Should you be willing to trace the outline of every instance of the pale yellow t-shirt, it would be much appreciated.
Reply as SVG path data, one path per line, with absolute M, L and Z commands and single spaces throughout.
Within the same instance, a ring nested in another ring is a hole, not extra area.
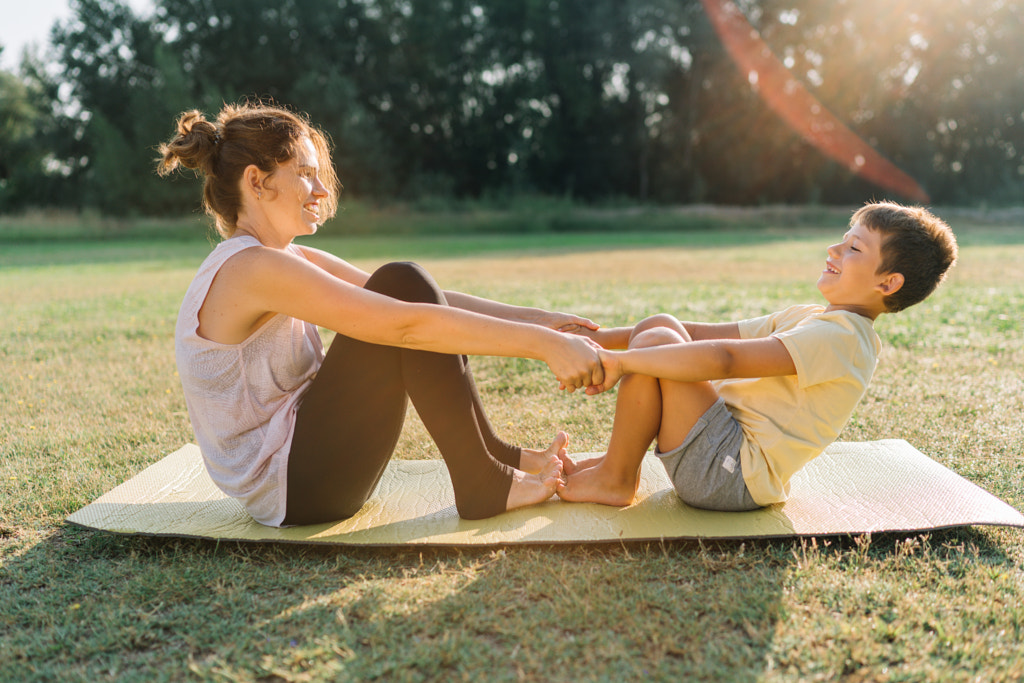
M 741 338 L 777 337 L 789 351 L 797 371 L 795 376 L 717 380 L 713 383 L 743 430 L 744 440 L 740 453 L 744 479 L 753 500 L 762 506 L 786 500 L 791 477 L 836 439 L 862 397 L 873 375 L 881 345 L 870 319 L 845 311 L 825 312 L 823 305 L 794 306 L 777 313 L 739 322 Z

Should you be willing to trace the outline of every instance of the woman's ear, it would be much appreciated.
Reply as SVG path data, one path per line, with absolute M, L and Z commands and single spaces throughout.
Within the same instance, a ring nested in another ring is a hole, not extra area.
M 900 273 L 888 273 L 877 287 L 885 297 L 893 294 L 901 289 L 905 281 L 904 276 Z
M 264 174 L 257 166 L 250 164 L 243 172 L 243 189 L 251 193 L 258 199 L 262 199 Z

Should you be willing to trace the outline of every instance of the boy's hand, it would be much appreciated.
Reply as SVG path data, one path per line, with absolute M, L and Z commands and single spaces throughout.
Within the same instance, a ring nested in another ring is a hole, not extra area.
M 599 355 L 604 372 L 603 381 L 599 384 L 591 385 L 586 388 L 586 395 L 596 395 L 604 392 L 612 388 L 616 385 L 623 375 L 622 364 L 618 353 L 614 351 L 600 350 Z

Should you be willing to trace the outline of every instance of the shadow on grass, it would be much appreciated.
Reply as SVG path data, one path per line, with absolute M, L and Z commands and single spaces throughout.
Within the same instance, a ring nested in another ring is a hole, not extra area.
M 248 544 L 128 537 L 67 527 L 21 552 L 11 550 L 18 538 L 4 538 L 6 560 L 0 573 L 0 632 L 5 644 L 0 680 L 182 679 L 189 677 L 273 681 L 308 675 L 313 679 L 414 680 L 488 679 L 495 680 L 634 680 L 642 677 L 755 681 L 774 665 L 772 651 L 788 645 L 775 642 L 790 613 L 784 595 L 800 573 L 822 566 L 855 574 L 859 567 L 923 562 L 907 549 L 919 538 L 885 534 L 867 541 L 844 537 L 818 540 L 537 547 L 472 550 L 391 550 Z M 982 530 L 958 529 L 938 532 L 924 542 L 930 554 L 950 558 L 947 570 L 968 572 L 979 564 L 1000 565 L 1008 560 L 1002 549 Z

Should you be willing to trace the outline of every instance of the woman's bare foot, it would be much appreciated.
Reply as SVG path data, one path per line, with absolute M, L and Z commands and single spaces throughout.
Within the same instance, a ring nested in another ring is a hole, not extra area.
M 517 469 L 513 471 L 513 481 L 507 498 L 506 511 L 543 502 L 552 497 L 561 483 L 562 461 L 555 455 L 551 455 L 546 466 L 537 473 L 527 473 Z
M 603 458 L 596 458 L 586 462 L 595 462 L 567 477 L 566 482 L 558 487 L 558 496 L 564 500 L 574 502 L 590 502 L 619 507 L 629 506 L 634 501 L 639 484 L 639 472 L 635 473 L 631 476 L 613 472 Z
M 573 470 L 566 466 L 571 466 L 572 462 L 567 455 L 567 449 L 568 437 L 564 431 L 559 431 L 550 446 L 544 450 L 521 448 L 519 469 L 526 473 L 537 474 L 549 465 L 552 456 L 557 457 L 562 463 L 564 473 L 569 474 Z

